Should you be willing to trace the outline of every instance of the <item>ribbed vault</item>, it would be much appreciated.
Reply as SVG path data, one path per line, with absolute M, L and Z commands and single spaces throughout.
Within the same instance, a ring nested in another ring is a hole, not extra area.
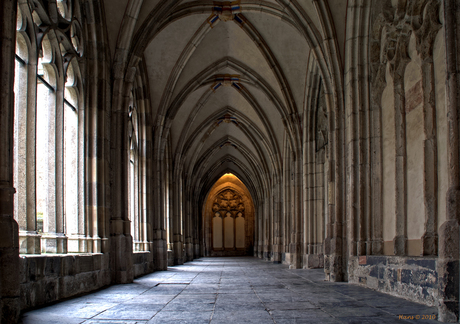
M 190 240 L 202 241 L 201 225 L 202 205 L 210 189 L 221 176 L 227 173 L 234 173 L 249 190 L 255 205 L 256 222 L 265 215 L 280 219 L 283 181 L 290 181 L 297 192 L 292 197 L 293 213 L 301 215 L 301 180 L 287 174 L 301 175 L 305 133 L 315 131 L 303 129 L 302 120 L 312 113 L 306 109 L 317 87 L 309 75 L 320 74 L 328 110 L 334 111 L 337 118 L 330 121 L 330 130 L 341 129 L 342 85 L 341 75 L 343 50 L 340 45 L 344 40 L 344 28 L 336 28 L 336 24 L 343 25 L 346 18 L 339 12 L 347 7 L 345 1 L 232 1 L 151 1 L 131 0 L 126 3 L 127 10 L 123 18 L 113 11 L 113 20 L 122 24 L 117 37 L 109 26 L 109 38 L 118 38 L 113 57 L 115 70 L 114 95 L 115 110 L 123 111 L 127 96 L 137 75 L 143 77 L 142 90 L 147 92 L 151 110 L 153 166 L 156 170 L 153 177 L 154 188 L 163 188 L 155 194 L 160 202 L 165 194 L 165 171 L 169 170 L 174 186 L 172 197 L 173 213 L 185 223 L 189 222 Z M 332 161 L 341 161 L 341 146 L 330 147 Z M 330 134 L 331 142 L 339 143 L 342 133 L 338 131 Z M 155 213 L 164 214 L 163 208 L 157 205 Z M 106 8 L 107 14 L 111 15 L 111 8 Z M 335 166 L 339 173 L 340 162 Z

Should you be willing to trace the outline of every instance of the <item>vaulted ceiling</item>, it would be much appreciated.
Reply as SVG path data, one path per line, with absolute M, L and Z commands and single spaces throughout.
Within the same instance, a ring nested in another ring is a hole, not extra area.
M 332 62 L 342 63 L 345 34 L 345 19 L 347 0 L 305 0 L 289 1 L 261 0 L 225 2 L 221 1 L 112 0 L 105 3 L 110 51 L 114 65 L 123 57 L 128 63 L 136 59 L 143 62 L 148 78 L 148 86 L 153 122 L 156 128 L 162 128 L 161 135 L 166 138 L 176 172 L 181 172 L 189 182 L 206 192 L 223 173 L 232 172 L 242 180 L 253 194 L 255 189 L 269 186 L 273 176 L 280 172 L 286 143 L 302 142 L 301 123 L 305 108 L 307 73 L 313 62 L 322 61 L 323 73 L 333 74 Z M 337 57 L 329 58 L 330 52 Z

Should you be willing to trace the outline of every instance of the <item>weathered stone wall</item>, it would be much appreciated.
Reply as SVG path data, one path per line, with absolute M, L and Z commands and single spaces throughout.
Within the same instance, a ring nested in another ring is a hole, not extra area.
M 147 274 L 153 272 L 154 268 L 153 255 L 151 252 L 137 252 L 133 253 L 133 268 L 134 278 L 139 277 Z
M 448 20 L 454 21 L 451 13 L 457 11 L 453 1 L 429 0 L 389 1 L 349 1 L 349 23 L 347 47 L 345 82 L 347 131 L 346 146 L 347 163 L 346 192 L 347 251 L 343 253 L 347 259 L 348 281 L 439 308 L 439 318 L 444 321 L 458 322 L 458 179 L 457 92 L 454 57 L 449 54 L 458 52 L 451 41 L 456 32 Z M 326 258 L 325 270 L 331 268 Z
M 21 307 L 22 311 L 35 307 L 47 304 L 66 298 L 80 294 L 87 293 L 110 284 L 111 280 L 108 254 L 96 254 L 88 255 L 81 254 L 77 255 L 44 255 L 20 257 L 20 293 Z
M 407 257 L 391 256 L 368 256 L 366 257 L 354 257 L 349 260 L 349 282 L 401 297 L 417 302 L 422 302 L 430 306 L 438 306 L 438 275 L 436 269 L 437 263 L 436 258 Z

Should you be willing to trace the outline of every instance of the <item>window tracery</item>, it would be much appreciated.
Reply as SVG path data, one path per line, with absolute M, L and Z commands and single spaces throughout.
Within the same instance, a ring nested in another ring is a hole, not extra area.
M 214 214 L 213 221 L 213 249 L 215 250 L 234 249 L 232 250 L 243 248 L 245 247 L 245 210 L 244 201 L 241 195 L 232 189 L 226 189 L 217 195 L 213 202 L 212 209 Z
M 20 253 L 34 254 L 45 253 L 88 252 L 84 220 L 84 195 L 79 194 L 84 185 L 84 132 L 83 85 L 80 66 L 83 61 L 83 43 L 80 4 L 78 0 L 63 0 L 55 2 L 44 2 L 37 0 L 18 0 L 16 45 L 15 88 L 15 119 L 14 142 L 15 186 L 17 193 L 15 201 L 15 217 L 20 225 Z

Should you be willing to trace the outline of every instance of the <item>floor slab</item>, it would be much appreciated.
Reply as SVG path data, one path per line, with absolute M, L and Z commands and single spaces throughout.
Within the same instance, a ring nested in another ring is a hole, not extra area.
M 169 267 L 167 271 L 160 271 L 138 278 L 131 284 L 112 286 L 93 293 L 67 300 L 57 304 L 24 313 L 22 317 L 22 324 L 50 323 L 91 324 L 203 323 L 357 323 L 440 323 L 435 321 L 416 319 L 416 316 L 438 314 L 436 309 L 351 284 L 325 282 L 323 269 L 290 270 L 286 265 L 272 263 L 250 257 L 228 257 L 226 258 L 203 258 L 179 266 Z

